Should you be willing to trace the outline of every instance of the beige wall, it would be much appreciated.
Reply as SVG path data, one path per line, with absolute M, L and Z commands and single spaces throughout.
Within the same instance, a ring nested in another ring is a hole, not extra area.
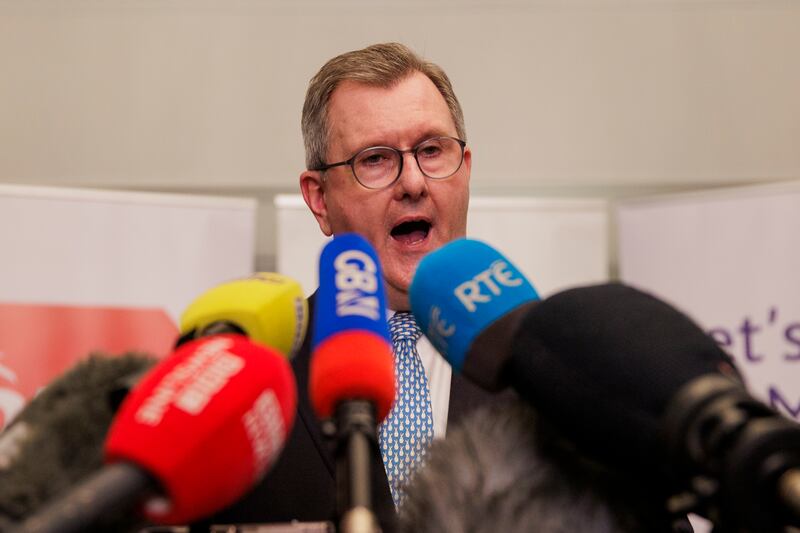
M 800 2 L 728 0 L 456 0 L 350 1 L 301 0 L 0 0 L 0 182 L 252 194 L 267 203 L 276 192 L 293 192 L 303 160 L 298 118 L 307 81 L 325 59 L 342 51 L 385 40 L 401 40 L 446 67 L 464 106 L 474 155 L 473 186 L 481 194 L 614 195 L 800 177 Z M 263 255 L 274 249 L 271 235 L 263 234 L 259 246 Z M 268 209 L 262 215 L 267 226 L 273 214 Z

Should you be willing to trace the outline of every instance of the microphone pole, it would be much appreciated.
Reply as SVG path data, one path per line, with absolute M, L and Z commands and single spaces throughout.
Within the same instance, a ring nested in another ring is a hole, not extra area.
M 112 514 L 123 514 L 132 511 L 138 501 L 130 496 L 145 493 L 154 489 L 157 485 L 154 479 L 142 469 L 129 463 L 123 462 L 107 466 L 93 474 L 79 485 L 67 498 L 59 498 L 43 506 L 41 510 L 18 526 L 13 533 L 57 533 L 85 531 L 94 525 L 103 517 Z
M 344 451 L 337 453 L 337 487 L 338 497 L 343 503 L 344 512 L 340 520 L 341 533 L 374 533 L 377 527 L 377 520 L 372 509 L 371 493 L 372 489 L 370 464 L 371 452 L 377 445 L 375 435 L 376 429 L 375 408 L 370 402 L 361 400 L 353 400 L 340 403 L 336 410 L 337 441 L 336 446 Z

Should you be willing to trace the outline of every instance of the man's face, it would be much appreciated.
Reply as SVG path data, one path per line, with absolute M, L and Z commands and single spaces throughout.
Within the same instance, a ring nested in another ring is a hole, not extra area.
M 349 166 L 336 167 L 327 171 L 324 182 L 321 171 L 306 171 L 300 176 L 301 187 L 305 200 L 316 217 L 321 229 L 326 235 L 355 232 L 367 238 L 377 251 L 383 267 L 389 305 L 394 309 L 408 309 L 408 289 L 417 265 L 423 256 L 450 241 L 466 234 L 466 218 L 469 195 L 468 189 L 471 165 L 471 153 L 467 147 L 462 166 L 452 177 L 438 180 L 426 178 L 421 172 L 412 154 L 405 154 L 402 173 L 398 180 L 385 189 L 375 190 L 366 189 L 356 181 Z M 440 136 L 457 136 L 456 128 L 444 99 L 430 80 L 423 74 L 415 72 L 389 88 L 380 88 L 349 81 L 343 82 L 333 92 L 328 105 L 329 144 L 326 162 L 331 163 L 348 159 L 361 150 L 374 146 L 388 146 L 403 150 L 409 149 L 430 138 Z

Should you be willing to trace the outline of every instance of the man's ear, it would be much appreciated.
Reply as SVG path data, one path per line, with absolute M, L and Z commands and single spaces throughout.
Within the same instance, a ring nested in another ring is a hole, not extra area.
M 471 149 L 467 146 L 464 153 L 464 160 L 462 164 L 466 167 L 467 172 L 467 176 L 468 182 L 471 175 L 471 170 L 472 156 Z
M 317 220 L 320 228 L 324 235 L 329 236 L 332 234 L 331 228 L 328 219 L 328 214 L 324 192 L 324 184 L 322 178 L 322 172 L 307 170 L 301 174 L 299 179 L 301 191 L 305 202 Z

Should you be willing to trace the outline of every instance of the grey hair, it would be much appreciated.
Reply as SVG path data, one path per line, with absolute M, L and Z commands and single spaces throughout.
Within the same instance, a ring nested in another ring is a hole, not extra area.
M 445 100 L 456 128 L 457 134 L 462 140 L 467 140 L 462 109 L 447 75 L 441 67 L 422 58 L 405 45 L 397 43 L 382 43 L 339 55 L 328 61 L 310 81 L 306 95 L 302 113 L 301 125 L 306 155 L 306 165 L 308 169 L 318 168 L 324 165 L 328 147 L 329 126 L 327 114 L 330 97 L 341 82 L 348 80 L 372 86 L 388 88 L 415 72 L 421 72 L 431 80 Z
M 407 498 L 399 514 L 400 531 L 404 533 L 518 533 L 532 531 L 544 533 L 601 533 L 673 531 L 674 522 L 660 507 L 660 499 L 643 495 L 640 485 L 628 478 L 620 479 L 572 451 L 552 453 L 533 410 L 520 402 L 511 402 L 500 407 L 484 408 L 475 412 L 459 426 L 448 431 L 447 439 L 434 442 L 426 457 L 426 466 L 417 473 L 407 490 Z

